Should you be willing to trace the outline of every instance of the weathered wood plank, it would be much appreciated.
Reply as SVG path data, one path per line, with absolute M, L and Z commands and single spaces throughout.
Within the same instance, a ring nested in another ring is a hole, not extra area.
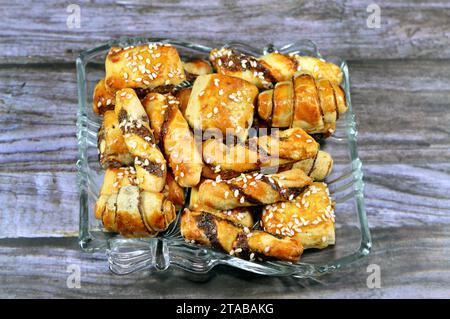
M 450 115 L 448 102 L 450 98 L 450 64 L 443 61 L 382 61 L 377 62 L 351 62 L 350 67 L 352 91 L 352 100 L 359 124 L 359 153 L 364 163 L 367 209 L 371 224 L 377 227 L 400 226 L 415 226 L 436 222 L 449 223 L 450 159 Z M 3 65 L 0 69 L 0 201 L 0 237 L 35 236 L 62 236 L 76 233 L 78 226 L 78 199 L 76 191 L 76 162 L 78 153 L 75 135 L 76 107 L 76 84 L 73 66 L 64 64 L 59 66 L 31 65 L 24 67 L 13 65 Z
M 197 2 L 193 0 L 153 1 L 79 1 L 81 12 L 80 28 L 69 29 L 66 23 L 68 16 L 67 7 L 69 3 L 46 1 L 33 2 L 29 1 L 2 1 L 0 5 L 2 16 L 0 23 L 0 61 L 15 63 L 73 61 L 81 50 L 96 46 L 100 43 L 123 35 L 138 36 L 168 37 L 211 44 L 221 41 L 243 41 L 261 46 L 267 43 L 285 44 L 303 38 L 315 40 L 324 53 L 342 56 L 348 59 L 387 58 L 450 58 L 450 3 L 440 0 L 430 2 L 422 0 L 410 1 L 385 0 L 376 2 L 381 8 L 380 28 L 368 28 L 367 21 L 369 14 L 366 7 L 374 1 L 281 1 L 271 2 L 256 0 L 242 2 L 219 0 Z
M 234 269 L 222 267 L 216 268 L 209 276 L 195 277 L 177 270 L 151 274 L 147 271 L 122 277 L 112 275 L 107 268 L 107 261 L 101 256 L 94 256 L 80 252 L 74 238 L 56 239 L 26 239 L 0 240 L 0 297 L 32 297 L 37 298 L 60 297 L 167 298 L 237 298 L 241 297 L 252 298 L 395 298 L 403 297 L 418 298 L 428 297 L 441 298 L 449 298 L 450 272 L 450 262 L 447 257 L 450 252 L 449 225 L 436 225 L 431 226 L 377 229 L 373 230 L 374 246 L 372 254 L 362 261 L 344 268 L 333 274 L 321 277 L 317 280 L 301 280 L 290 278 L 273 278 L 254 275 Z M 380 265 L 381 275 L 381 289 L 369 289 L 366 284 L 368 274 L 367 267 L 370 263 Z M 68 275 L 67 269 L 68 265 L 79 265 L 81 272 L 81 288 L 68 289 L 66 282 Z

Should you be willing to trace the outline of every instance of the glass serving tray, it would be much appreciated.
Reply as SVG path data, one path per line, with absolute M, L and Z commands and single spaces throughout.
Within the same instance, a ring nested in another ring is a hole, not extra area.
M 320 250 L 314 249 L 305 251 L 299 263 L 293 263 L 278 261 L 247 261 L 216 250 L 185 242 L 180 234 L 179 223 L 179 216 L 166 232 L 155 238 L 129 239 L 103 231 L 101 221 L 94 218 L 94 206 L 103 180 L 104 172 L 98 161 L 97 134 L 102 119 L 92 111 L 92 94 L 96 82 L 104 76 L 104 60 L 111 46 L 126 46 L 154 42 L 170 43 L 176 47 L 183 60 L 194 58 L 208 59 L 211 48 L 203 45 L 160 38 L 121 38 L 95 48 L 82 52 L 76 62 L 78 87 L 77 135 L 79 151 L 77 184 L 80 196 L 80 210 L 79 243 L 83 250 L 91 252 L 106 252 L 111 271 L 117 274 L 125 274 L 144 269 L 165 270 L 171 266 L 195 273 L 206 273 L 217 265 L 227 265 L 263 275 L 280 276 L 313 277 L 334 271 L 369 254 L 371 247 L 371 241 L 364 204 L 361 162 L 358 157 L 356 144 L 357 132 L 350 96 L 348 67 L 344 60 L 334 57 L 322 57 L 314 43 L 308 40 L 300 41 L 276 48 L 272 44 L 260 49 L 241 43 L 227 43 L 226 46 L 235 48 L 239 51 L 257 56 L 275 51 L 320 57 L 339 65 L 344 75 L 343 85 L 349 109 L 337 122 L 337 128 L 334 135 L 322 142 L 321 148 L 332 155 L 334 162 L 334 168 L 330 176 L 326 179 L 332 196 L 336 203 L 335 211 L 336 219 L 336 245 Z

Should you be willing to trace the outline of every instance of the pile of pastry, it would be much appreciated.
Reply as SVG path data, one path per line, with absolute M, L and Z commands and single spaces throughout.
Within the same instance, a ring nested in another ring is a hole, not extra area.
M 342 75 L 339 67 L 322 59 L 292 54 L 272 53 L 259 57 L 242 54 L 231 48 L 213 49 L 209 60 L 182 61 L 175 47 L 169 44 L 152 43 L 122 48 L 111 48 L 105 62 L 106 75 L 94 88 L 93 111 L 103 118 L 98 136 L 99 160 L 106 172 L 94 212 L 106 230 L 127 237 L 149 237 L 166 231 L 181 210 L 180 225 L 181 234 L 187 242 L 216 248 L 235 256 L 252 260 L 270 258 L 296 262 L 306 248 L 324 248 L 335 243 L 334 222 L 334 205 L 324 180 L 331 172 L 333 161 L 329 154 L 321 150 L 317 139 L 323 139 L 334 133 L 339 115 L 347 110 L 344 92 L 341 87 Z M 190 188 L 189 198 L 185 198 L 185 188 Z

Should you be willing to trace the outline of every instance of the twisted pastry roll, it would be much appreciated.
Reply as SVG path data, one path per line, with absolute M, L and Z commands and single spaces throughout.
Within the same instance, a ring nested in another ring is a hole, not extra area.
M 204 171 L 204 175 L 212 176 L 211 171 L 214 173 L 220 173 L 223 179 L 228 179 L 228 176 L 232 176 L 238 173 L 257 170 L 263 167 L 274 167 L 281 166 L 301 160 L 311 158 L 315 158 L 318 151 L 319 145 L 313 138 L 300 128 L 294 128 L 283 131 L 277 131 L 273 134 L 250 139 L 244 144 L 236 144 L 232 146 L 228 146 L 217 139 L 212 139 L 208 140 L 203 143 L 203 157 L 210 169 Z
M 175 180 L 181 187 L 192 187 L 197 185 L 200 181 L 203 164 L 201 155 L 189 126 L 178 107 L 179 102 L 172 95 L 167 95 L 168 107 L 165 112 L 165 120 L 162 128 L 162 132 L 164 148 L 165 153 L 174 174 Z
M 300 169 L 303 171 L 315 181 L 321 181 L 325 179 L 331 173 L 333 166 L 333 160 L 330 154 L 324 151 L 320 150 L 317 154 L 315 158 L 302 160 L 297 162 L 292 165 L 292 169 Z
M 119 189 L 116 199 L 116 212 L 113 227 L 122 235 L 126 237 L 142 237 L 155 236 L 160 232 L 166 230 L 171 223 L 175 220 L 176 214 L 174 205 L 170 201 L 166 199 L 162 193 L 156 193 L 145 191 L 141 191 L 138 186 L 125 186 Z
M 251 231 L 247 228 L 242 228 L 228 220 L 209 213 L 192 211 L 186 208 L 181 217 L 181 233 L 184 239 L 191 242 L 196 242 L 203 245 L 223 250 L 232 255 L 253 260 L 257 256 L 271 257 L 283 260 L 295 262 L 299 260 L 303 250 L 302 244 L 298 241 L 288 237 L 284 238 L 280 238 L 262 231 Z
M 197 60 L 192 60 L 187 62 L 183 62 L 183 67 L 185 71 L 187 81 L 193 82 L 196 78 L 196 77 L 200 75 L 209 74 L 213 73 L 213 71 L 212 67 L 208 61 L 207 60 L 199 59 L 195 59 Z
M 298 64 L 297 70 L 302 72 L 306 72 L 311 74 L 314 78 L 319 80 L 322 79 L 330 81 L 333 85 L 339 85 L 342 83 L 343 75 L 340 67 L 330 62 L 323 60 L 325 59 L 308 56 L 302 56 L 294 54 L 293 56 Z
M 154 134 L 157 138 L 163 142 L 164 152 L 178 184 L 183 187 L 192 187 L 199 183 L 203 166 L 202 159 L 194 138 L 189 126 L 178 107 L 179 101 L 171 95 L 164 95 L 153 93 L 146 96 L 143 103 L 146 111 L 150 118 Z
M 303 190 L 303 188 L 311 184 L 312 180 L 301 169 L 293 169 L 276 174 L 266 175 L 259 173 L 247 174 L 243 174 L 239 177 L 224 181 L 217 181 L 207 180 L 199 185 L 198 200 L 199 204 L 221 210 L 227 210 L 239 207 L 243 207 L 254 206 L 273 203 L 284 200 L 292 199 Z
M 129 152 L 124 140 L 122 132 L 119 125 L 117 116 L 113 110 L 109 110 L 104 113 L 103 121 L 98 133 L 98 138 L 99 160 L 102 167 L 105 168 L 111 167 L 130 166 L 133 162 L 133 158 Z
M 163 194 L 144 191 L 139 189 L 135 169 L 132 167 L 125 167 L 121 168 L 111 168 L 106 170 L 104 180 L 100 191 L 100 195 L 95 206 L 95 217 L 101 220 L 104 226 L 108 231 L 117 232 L 124 236 L 130 237 L 153 236 L 158 232 L 166 230 L 169 225 L 175 218 L 175 208 L 171 201 Z
M 118 116 L 119 124 L 123 134 L 125 142 L 131 155 L 135 158 L 134 162 L 137 176 L 139 183 L 139 187 L 145 190 L 155 192 L 161 192 L 164 186 L 167 170 L 165 158 L 155 143 L 155 139 L 150 128 L 148 117 L 136 94 L 133 89 L 123 89 L 116 92 L 116 101 L 115 112 Z
M 312 248 L 324 248 L 335 243 L 335 235 L 334 224 L 335 218 L 333 204 L 329 196 L 329 192 L 326 184 L 316 182 L 304 189 L 304 192 L 291 201 L 281 202 L 270 205 L 264 207 L 261 219 L 261 224 L 264 230 L 275 235 L 288 236 L 292 237 L 301 242 L 305 249 Z
M 136 46 L 131 46 L 124 48 L 115 47 L 111 48 L 106 58 L 105 65 L 106 73 L 105 82 L 107 86 L 113 89 L 133 88 L 136 89 L 151 89 L 162 86 L 167 86 L 171 87 L 180 84 L 186 78 L 181 60 L 176 49 L 169 44 L 150 43 Z
M 322 134 L 327 137 L 334 132 L 339 114 L 346 112 L 347 108 L 344 92 L 341 87 L 326 80 L 315 80 L 312 75 L 304 73 L 299 73 L 290 81 L 280 82 L 276 84 L 274 89 L 265 91 L 259 94 L 258 99 L 258 111 L 259 117 L 268 123 L 269 126 L 282 128 L 293 127 L 299 127 L 311 134 Z
M 191 188 L 189 204 L 189 210 L 207 212 L 216 216 L 229 220 L 238 225 L 245 227 L 252 228 L 254 224 L 253 214 L 249 208 L 241 207 L 236 208 L 229 210 L 220 210 L 203 205 L 198 203 L 198 187 L 193 187 L 195 188 Z
M 276 52 L 272 53 L 259 57 L 258 62 L 267 68 L 275 80 L 278 82 L 291 80 L 294 75 L 298 70 L 298 62 L 294 57 Z
M 271 127 L 285 128 L 290 127 L 292 122 L 294 109 L 294 90 L 292 81 L 277 82 L 273 90 L 267 90 L 260 93 L 258 97 L 258 115 Z
M 134 167 L 122 167 L 118 168 L 108 168 L 106 169 L 102 186 L 100 190 L 99 197 L 95 205 L 95 217 L 100 220 L 104 214 L 105 205 L 109 197 L 114 194 L 118 195 L 117 194 L 120 188 L 124 186 L 137 185 L 138 181 L 136 178 L 136 172 Z
M 94 89 L 93 98 L 93 105 L 92 103 L 93 112 L 97 114 L 102 115 L 109 110 L 114 110 L 115 102 L 115 92 L 117 91 L 106 86 L 105 79 L 101 79 L 96 85 Z
M 253 103 L 259 91 L 256 86 L 239 78 L 218 74 L 199 75 L 193 85 L 185 115 L 186 119 L 189 123 L 191 127 L 197 130 L 218 130 L 224 135 L 229 134 L 235 136 L 242 141 L 246 139 L 248 135 L 248 129 L 252 126 L 254 109 Z
M 285 81 L 289 80 L 299 71 L 309 73 L 316 79 L 324 79 L 328 80 L 332 83 L 338 85 L 342 82 L 343 75 L 340 67 L 323 59 L 309 56 L 301 56 L 297 54 L 289 54 L 289 55 L 278 53 L 270 53 L 259 58 L 259 62 L 268 69 L 276 81 Z
M 274 78 L 267 68 L 263 65 L 254 57 L 240 53 L 233 49 L 227 48 L 222 48 L 220 49 L 213 49 L 210 53 L 210 60 L 219 74 L 227 75 L 243 79 L 255 85 L 259 88 L 271 88 Z
M 158 145 L 162 139 L 161 136 L 161 130 L 163 126 L 165 119 L 165 111 L 168 107 L 167 100 L 164 95 L 159 93 L 152 92 L 147 94 L 143 100 L 142 99 L 142 104 L 148 117 L 150 121 L 150 125 L 152 130 L 155 141 Z

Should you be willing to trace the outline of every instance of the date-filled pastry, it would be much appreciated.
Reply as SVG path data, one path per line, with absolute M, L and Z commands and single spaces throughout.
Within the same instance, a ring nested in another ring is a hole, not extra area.
M 105 206 L 107 200 L 110 195 L 117 194 L 120 188 L 124 186 L 137 185 L 136 172 L 134 167 L 121 167 L 119 168 L 107 168 L 105 173 L 102 186 L 100 190 L 99 197 L 95 205 L 95 217 L 101 220 L 104 213 Z
M 224 135 L 228 134 L 237 136 L 239 140 L 245 140 L 248 135 L 248 129 L 252 126 L 254 109 L 253 104 L 258 93 L 258 90 L 256 86 L 244 80 L 229 76 L 217 74 L 200 75 L 196 80 L 195 80 L 186 110 L 185 116 L 191 127 L 195 129 L 208 130 L 219 130 Z
M 152 93 L 147 95 L 143 102 L 146 111 L 150 119 L 152 129 L 157 139 L 162 141 L 164 152 L 175 177 L 175 181 L 182 187 L 193 187 L 199 183 L 203 166 L 202 158 L 193 135 L 186 120 L 178 108 L 179 102 L 176 98 L 169 94 L 163 95 L 156 93 Z
M 324 79 L 330 81 L 332 84 L 339 85 L 341 84 L 343 77 L 342 71 L 339 66 L 335 65 L 334 63 L 328 62 L 321 58 L 306 56 L 292 55 L 298 63 L 297 69 L 298 71 L 310 73 L 316 79 Z
M 102 125 L 98 133 L 98 139 L 99 159 L 100 163 L 103 168 L 114 167 L 129 166 L 133 164 L 134 159 L 129 152 L 124 140 L 121 129 L 119 128 L 119 124 L 117 116 L 113 110 L 109 110 L 104 113 Z
M 101 79 L 96 85 L 94 89 L 93 98 L 93 105 L 92 105 L 94 113 L 101 115 L 105 113 L 106 111 L 110 110 L 114 110 L 115 102 L 115 92 L 117 91 L 106 86 L 104 79 Z
M 330 154 L 321 150 L 317 153 L 316 157 L 299 161 L 292 165 L 292 169 L 300 169 L 302 170 L 315 181 L 323 181 L 331 173 L 333 166 L 333 160 Z
M 187 62 L 183 62 L 183 67 L 185 71 L 187 81 L 194 81 L 198 75 L 210 74 L 214 72 L 213 71 L 211 64 L 206 60 L 200 59 L 194 59 L 196 60 L 191 60 Z
M 176 214 L 174 205 L 161 193 L 157 193 L 140 190 L 138 186 L 123 186 L 119 191 L 116 197 L 116 206 L 115 227 L 122 236 L 129 237 L 142 237 L 155 236 L 158 232 L 166 230 L 171 223 L 175 220 Z
M 254 57 L 246 54 L 240 53 L 233 49 L 227 48 L 222 48 L 220 49 L 213 49 L 210 53 L 210 60 L 219 74 L 227 75 L 240 78 L 254 84 L 259 88 L 271 88 L 274 79 L 269 70 Z
M 291 81 L 280 82 L 276 84 L 274 89 L 261 92 L 258 97 L 258 114 L 260 118 L 266 122 L 269 126 L 282 128 L 293 127 L 300 127 L 310 134 L 321 134 L 326 137 L 332 134 L 335 130 L 336 126 L 336 122 L 340 114 L 345 113 L 347 109 L 344 92 L 340 86 L 332 83 L 327 79 L 317 80 L 310 74 L 301 72 L 296 74 Z
M 155 139 L 151 131 L 148 117 L 141 103 L 133 89 L 123 89 L 116 92 L 116 102 L 115 111 L 118 117 L 119 125 L 123 133 L 124 139 L 129 151 L 134 158 L 134 163 L 137 177 L 139 181 L 139 187 L 146 191 L 161 192 L 164 186 L 167 171 L 166 160 L 156 144 Z
M 176 182 L 183 187 L 192 187 L 197 185 L 200 181 L 203 164 L 201 154 L 196 144 L 193 133 L 191 132 L 188 124 L 178 107 L 179 101 L 171 95 L 166 95 L 168 108 L 165 111 L 165 117 L 161 132 L 163 141 L 163 145 L 164 151 L 174 175 Z
M 211 178 L 211 174 L 207 174 L 211 171 L 218 174 L 224 179 L 228 179 L 228 176 L 234 176 L 234 173 L 239 173 L 256 170 L 263 167 L 273 167 L 280 166 L 306 159 L 312 159 L 316 157 L 319 148 L 319 144 L 303 130 L 299 128 L 294 128 L 282 131 L 277 130 L 273 134 L 249 139 L 245 144 L 236 144 L 228 146 L 217 139 L 212 139 L 208 140 L 203 143 L 203 158 L 211 170 L 204 170 L 204 174 Z
M 175 47 L 168 44 L 151 43 L 135 46 L 131 46 L 124 48 L 115 47 L 111 48 L 106 58 L 105 66 L 106 72 L 105 82 L 107 86 L 113 89 L 133 88 L 136 89 L 151 89 L 163 86 L 172 86 L 180 84 L 186 78 L 181 60 Z
M 306 56 L 301 56 L 297 54 L 284 54 L 276 52 L 267 54 L 259 58 L 259 62 L 268 69 L 277 82 L 290 80 L 298 71 L 309 73 L 316 79 L 324 79 L 328 80 L 332 83 L 337 85 L 341 84 L 343 76 L 340 67 L 330 62 L 328 62 L 321 58 Z
M 275 235 L 290 236 L 300 241 L 305 249 L 312 248 L 324 248 L 335 243 L 335 237 L 334 222 L 335 218 L 333 204 L 330 198 L 327 186 L 323 183 L 315 182 L 304 190 L 300 195 L 290 201 L 281 202 L 265 206 L 261 219 L 262 226 L 264 230 Z
M 206 212 L 231 221 L 238 225 L 245 227 L 252 228 L 254 224 L 253 214 L 250 208 L 246 207 L 238 207 L 233 209 L 227 210 L 219 210 L 205 205 L 199 204 L 198 199 L 198 187 L 193 187 L 190 192 L 189 207 L 190 210 L 201 212 Z
M 281 238 L 262 231 L 252 231 L 248 229 L 240 227 L 231 221 L 209 213 L 193 211 L 187 209 L 182 213 L 181 220 L 181 233 L 184 239 L 188 241 L 219 249 L 229 253 L 231 255 L 236 255 L 243 258 L 250 258 L 252 261 L 256 257 L 271 257 L 283 260 L 295 262 L 299 260 L 303 250 L 302 244 L 298 241 L 289 237 Z
M 227 210 L 239 207 L 243 207 L 254 206 L 273 203 L 280 201 L 292 199 L 301 192 L 303 188 L 311 184 L 312 180 L 301 169 L 294 169 L 275 174 L 267 175 L 257 172 L 250 174 L 242 174 L 241 176 L 228 180 L 217 181 L 211 180 L 206 180 L 200 184 L 198 194 L 198 203 L 207 206 L 222 210 Z
M 278 82 L 291 80 L 291 79 L 298 70 L 298 63 L 294 57 L 276 52 L 272 53 L 269 53 L 265 55 L 260 57 L 258 60 L 261 64 L 269 70 L 274 79 Z

